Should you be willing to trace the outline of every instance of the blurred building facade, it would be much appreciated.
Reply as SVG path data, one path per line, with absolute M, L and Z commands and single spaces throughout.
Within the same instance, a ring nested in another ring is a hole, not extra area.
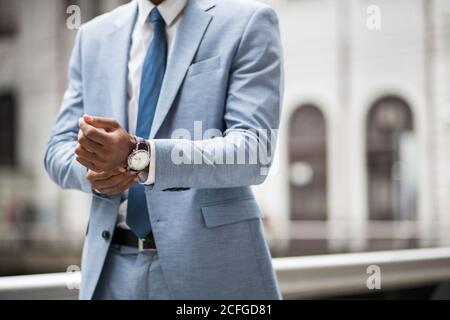
M 255 187 L 255 194 L 266 216 L 265 222 L 274 255 L 288 255 L 450 245 L 450 200 L 447 194 L 450 184 L 450 170 L 446 169 L 450 158 L 450 99 L 448 89 L 450 82 L 450 2 L 441 0 L 267 0 L 278 12 L 285 53 L 286 85 L 284 108 L 275 165 L 265 184 Z M 49 180 L 43 168 L 42 159 L 48 137 L 67 83 L 67 64 L 76 31 L 66 28 L 67 6 L 80 5 L 83 22 L 126 1 L 122 0 L 20 0 L 14 1 L 0 0 L 0 142 L 2 146 L 0 163 L 0 273 L 56 271 L 77 263 L 87 220 L 89 197 L 75 191 L 62 191 Z M 376 16 L 379 8 L 380 29 L 368 27 L 367 20 Z
M 283 118 L 278 148 L 279 170 L 263 186 L 256 188 L 260 200 L 273 221 L 273 232 L 280 250 L 293 254 L 335 251 L 350 251 L 423 247 L 449 244 L 450 213 L 448 193 L 450 182 L 448 143 L 449 139 L 449 69 L 450 53 L 448 45 L 450 2 L 437 0 L 347 0 L 341 1 L 321 0 L 315 1 L 277 1 L 273 3 L 279 15 L 285 52 L 286 88 Z
M 16 1 L 0 0 L 0 140 L 2 147 L 0 161 L 0 274 L 37 272 L 60 271 L 72 264 L 78 264 L 80 251 L 88 216 L 89 200 L 87 196 L 75 191 L 62 191 L 49 179 L 43 167 L 43 158 L 45 147 L 67 83 L 67 70 L 76 30 L 69 30 L 66 25 L 68 5 L 80 5 L 82 21 L 86 21 L 119 5 L 121 1 L 105 0 L 98 1 L 84 0 L 76 1 L 44 0 L 40 1 L 24 0 Z

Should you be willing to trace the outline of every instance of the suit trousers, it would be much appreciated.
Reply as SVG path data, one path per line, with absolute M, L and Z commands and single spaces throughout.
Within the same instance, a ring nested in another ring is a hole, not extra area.
M 103 300 L 166 300 L 171 298 L 162 270 L 157 251 L 148 251 L 140 252 L 136 249 L 130 247 L 111 244 L 101 275 L 94 294 L 94 299 Z

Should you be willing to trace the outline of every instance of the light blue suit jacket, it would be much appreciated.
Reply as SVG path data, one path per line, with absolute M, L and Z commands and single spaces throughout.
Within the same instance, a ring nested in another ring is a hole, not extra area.
M 261 213 L 249 186 L 263 182 L 266 176 L 261 174 L 262 164 L 233 165 L 229 164 L 211 164 L 211 154 L 228 146 L 235 150 L 236 138 L 245 138 L 245 151 L 254 151 L 260 137 L 245 129 L 274 129 L 278 128 L 282 95 L 282 54 L 276 14 L 269 6 L 250 0 L 189 0 L 179 26 L 149 138 L 155 141 L 156 168 L 155 185 L 146 187 L 148 210 L 166 282 L 174 299 L 278 299 L 280 296 L 268 249 L 261 226 Z M 86 169 L 75 160 L 74 151 L 77 142 L 78 120 L 84 113 L 99 116 L 113 117 L 126 128 L 127 82 L 127 66 L 131 36 L 137 12 L 137 1 L 132 1 L 83 25 L 78 33 L 70 62 L 68 87 L 46 151 L 45 166 L 51 178 L 63 188 L 78 189 L 93 195 L 88 229 L 82 256 L 82 279 L 80 299 L 91 299 L 98 281 L 111 239 L 102 239 L 102 232 L 106 230 L 112 234 L 115 227 L 120 196 L 108 197 L 93 193 L 89 182 L 85 179 Z M 215 128 L 224 134 L 213 139 L 174 139 L 171 135 L 175 129 L 183 128 L 194 137 L 194 121 L 202 121 L 203 130 Z M 201 164 L 175 164 L 171 159 L 173 147 L 180 148 L 203 160 Z M 190 188 L 184 191 L 170 192 L 174 188 Z

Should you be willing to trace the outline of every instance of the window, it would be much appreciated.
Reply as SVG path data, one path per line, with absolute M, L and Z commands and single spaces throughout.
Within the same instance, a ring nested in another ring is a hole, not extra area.
M 395 97 L 386 97 L 377 101 L 370 110 L 367 119 L 367 159 L 369 215 L 370 220 L 383 220 L 387 221 L 404 220 L 413 220 L 416 216 L 416 204 L 417 192 L 416 179 L 417 165 L 416 160 L 413 116 L 411 110 L 403 99 Z
M 5 0 L 0 0 L 0 37 L 9 36 L 13 35 L 17 30 L 17 24 L 16 26 L 17 18 L 17 11 L 16 9 L 17 1 Z
M 326 128 L 324 116 L 318 108 L 312 105 L 304 105 L 297 109 L 292 116 L 290 126 L 289 159 L 290 169 L 291 220 L 326 220 L 327 216 L 327 195 L 326 188 L 327 182 L 326 157 Z
M 14 166 L 16 163 L 15 144 L 16 122 L 16 103 L 14 95 L 11 93 L 4 93 L 0 95 L 0 145 L 2 149 L 0 153 L 0 166 Z

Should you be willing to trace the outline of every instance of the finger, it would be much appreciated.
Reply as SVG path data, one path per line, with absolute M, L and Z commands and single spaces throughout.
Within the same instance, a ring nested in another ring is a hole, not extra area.
M 88 150 L 82 145 L 78 143 L 75 149 L 75 153 L 77 154 L 84 155 L 82 156 L 86 155 L 90 157 L 95 157 L 95 153 Z
M 82 130 L 80 130 L 78 137 L 78 142 L 87 150 L 93 153 L 99 154 L 103 154 L 103 147 L 102 145 L 87 138 L 84 134 Z
M 102 161 L 96 154 L 90 152 L 85 149 L 84 149 L 79 143 L 75 149 L 75 154 L 80 157 L 95 164 L 99 165 L 103 162 Z
M 111 188 L 112 188 L 119 185 L 124 181 L 129 181 L 127 180 L 132 179 L 137 175 L 126 172 L 125 173 L 113 176 L 107 179 L 99 180 L 95 181 L 95 187 L 100 189 Z
M 138 182 L 138 178 L 136 177 L 132 177 L 134 178 L 130 178 L 122 182 L 110 191 L 109 190 L 105 190 L 108 192 L 112 192 L 115 194 L 122 192 L 126 190 L 133 185 L 133 184 Z
M 87 168 L 94 171 L 103 171 L 98 166 L 93 163 L 78 156 L 76 158 L 77 161 Z
M 80 119 L 79 124 L 79 126 L 83 133 L 88 139 L 103 145 L 108 142 L 108 138 L 107 133 L 104 132 L 99 129 L 98 129 L 91 125 L 86 123 L 83 119 Z
M 136 177 L 136 174 L 127 172 L 126 172 L 110 177 L 111 178 L 96 181 L 95 183 L 97 187 L 105 189 L 106 188 L 112 188 L 116 186 L 121 185 L 122 182 L 127 181 Z
M 138 181 L 138 178 L 136 177 L 132 177 L 134 178 L 130 178 L 123 181 L 118 185 L 113 187 L 107 188 L 101 190 L 101 193 L 108 195 L 114 195 L 124 191 L 127 189 L 136 182 Z
M 110 171 L 108 171 L 96 172 L 91 170 L 87 172 L 86 179 L 87 179 L 92 182 L 99 181 L 111 178 L 113 176 L 121 174 L 126 172 L 126 168 L 117 168 Z
M 84 115 L 83 118 L 86 123 L 94 127 L 104 129 L 108 131 L 112 131 L 115 129 L 119 128 L 120 126 L 116 120 L 112 118 L 99 117 L 95 117 L 87 115 Z

